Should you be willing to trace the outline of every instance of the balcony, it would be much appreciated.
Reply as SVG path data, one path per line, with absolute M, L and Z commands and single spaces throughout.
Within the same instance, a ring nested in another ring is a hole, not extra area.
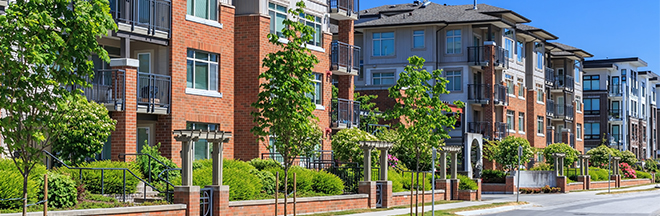
M 138 93 L 137 97 L 138 113 L 169 114 L 170 110 L 171 92 L 171 76 L 138 72 L 137 89 Z
M 497 140 L 501 140 L 508 136 L 507 126 L 506 123 L 500 122 L 495 122 L 494 131 L 494 139 Z
M 330 18 L 337 20 L 357 20 L 359 13 L 359 0 L 328 0 Z
M 469 122 L 468 125 L 468 131 L 469 133 L 473 133 L 482 134 L 484 138 L 488 139 L 492 139 L 492 133 L 491 122 L 478 121 L 476 122 Z
M 574 107 L 572 104 L 557 104 L 556 107 L 556 111 L 554 117 L 553 115 L 553 120 L 566 120 L 570 121 L 574 120 L 575 116 L 575 112 Z
M 572 76 L 564 75 L 566 76 L 559 76 L 555 77 L 555 81 L 554 82 L 552 92 L 560 92 L 564 91 L 569 92 L 573 92 L 574 90 L 574 80 Z
M 509 98 L 507 95 L 507 87 L 500 84 L 495 84 L 494 88 L 493 89 L 494 98 L 493 101 L 495 105 L 506 106 L 508 106 Z
M 360 47 L 337 41 L 333 41 L 331 45 L 331 70 L 333 74 L 340 75 L 348 75 L 357 76 L 360 69 L 359 58 L 360 60 Z
M 118 31 L 123 32 L 132 33 L 166 39 L 170 39 L 171 25 L 171 2 L 166 0 L 127 0 L 123 1 L 117 0 L 110 0 L 110 12 L 112 16 L 117 23 Z
M 608 93 L 609 97 L 619 97 L 623 96 L 623 90 L 621 84 L 612 84 L 609 86 L 609 90 Z
M 554 69 L 547 67 L 546 66 L 545 73 L 545 84 L 548 86 L 553 86 L 554 84 L 555 77 L 554 73 Z
M 468 62 L 470 66 L 480 70 L 484 67 L 490 66 L 491 49 L 488 48 L 491 46 L 472 46 L 468 48 Z M 505 50 L 501 47 L 495 46 L 494 60 L 494 64 L 492 66 L 496 69 L 503 69 L 508 68 L 508 62 L 505 57 Z
M 330 115 L 331 119 L 331 125 L 332 129 L 339 129 L 356 128 L 359 126 L 360 108 L 360 102 L 356 101 L 338 98 L 333 98 L 331 106 L 332 106 Z
M 623 121 L 624 113 L 623 115 L 622 109 L 610 109 L 609 111 L 608 120 L 611 121 Z
M 553 135 L 554 135 L 552 130 L 546 130 L 546 141 L 547 145 L 549 145 L 554 143 L 553 140 Z
M 555 113 L 555 102 L 553 100 L 549 99 L 547 99 L 545 104 L 546 106 L 546 115 L 549 117 L 553 117 Z
M 125 110 L 124 103 L 126 99 L 124 92 L 125 92 L 125 70 L 110 69 L 112 70 L 98 70 L 96 71 L 93 79 L 87 81 L 93 86 L 88 88 L 79 88 L 83 91 L 83 95 L 90 101 L 94 101 L 105 106 L 110 111 L 121 111 Z
M 490 93 L 491 92 L 490 87 L 490 85 L 486 84 L 468 84 L 468 101 L 473 104 L 488 104 L 490 100 L 489 92 Z

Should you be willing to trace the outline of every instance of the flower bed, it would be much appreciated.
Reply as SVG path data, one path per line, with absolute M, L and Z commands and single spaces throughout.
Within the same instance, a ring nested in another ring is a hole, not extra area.
M 558 193 L 560 192 L 560 188 L 558 187 L 551 187 L 548 185 L 545 186 L 541 188 L 520 188 L 519 192 L 521 193 L 528 194 L 532 194 L 537 193 L 535 194 L 546 193 Z

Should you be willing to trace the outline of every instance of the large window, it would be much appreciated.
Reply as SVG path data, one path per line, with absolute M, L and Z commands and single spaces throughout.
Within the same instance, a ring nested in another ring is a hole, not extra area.
M 314 86 L 314 91 L 312 94 L 308 95 L 316 105 L 322 105 L 323 91 L 322 81 L 323 79 L 323 74 L 319 73 L 313 73 L 312 78 L 312 83 Z
M 600 123 L 585 123 L 585 132 L 584 130 L 585 135 L 585 139 L 600 139 Z
M 278 5 L 271 3 L 269 3 L 269 14 L 271 18 L 270 23 L 270 33 L 275 34 L 276 34 L 280 37 L 284 36 L 282 32 L 282 31 L 285 27 L 284 22 L 287 18 L 287 8 L 283 6 Z
M 372 38 L 373 52 L 373 56 L 389 56 L 394 55 L 394 32 L 385 32 L 381 33 L 373 33 Z
M 449 54 L 458 54 L 462 52 L 462 50 L 461 30 L 448 30 L 446 34 L 446 53 Z
M 514 87 L 513 76 L 506 74 L 505 75 L 506 84 L 507 90 L 507 94 L 516 96 L 515 95 L 514 92 Z
M 621 139 L 620 125 L 612 125 L 612 131 L 611 129 L 612 137 L 613 141 L 617 143 L 618 143 L 622 140 Z
M 518 119 L 518 131 L 523 132 L 525 131 L 524 126 L 525 124 L 524 123 L 525 119 L 524 114 L 525 113 L 519 112 Z
M 372 82 L 373 85 L 387 85 L 394 84 L 394 80 L 395 76 L 394 77 L 394 72 L 391 72 L 387 73 L 373 73 Z
M 516 46 L 517 56 L 517 60 L 518 62 L 522 62 L 523 60 L 525 50 L 524 47 L 524 43 L 521 41 L 517 41 Z
M 506 126 L 507 124 L 507 130 L 512 131 L 514 130 L 514 113 L 516 112 L 508 110 L 507 113 L 506 117 L 507 119 Z
M 539 69 L 543 69 L 543 59 L 544 47 L 542 43 L 535 42 L 534 45 L 534 50 L 536 54 L 536 68 Z
M 507 38 L 506 40 L 505 38 L 505 47 L 506 51 L 505 52 L 505 56 L 508 58 L 512 58 L 513 56 L 514 51 L 513 46 L 513 40 Z
M 576 133 L 577 139 L 582 139 L 582 126 L 581 124 L 577 124 L 576 128 L 577 126 Z
M 544 125 L 544 117 L 542 116 L 537 116 L 537 134 L 545 134 L 543 133 Z
M 581 97 L 577 96 L 576 99 L 576 110 L 577 112 L 581 112 L 582 110 L 582 102 Z
M 446 74 L 446 78 L 449 82 L 446 87 L 447 90 L 450 91 L 461 91 L 462 81 L 462 76 L 461 71 L 447 71 Z
M 575 82 L 579 82 L 580 81 L 581 73 L 581 64 L 579 60 L 575 60 L 574 65 Z
M 524 97 L 525 88 L 524 84 L 524 80 L 522 78 L 518 78 L 517 82 L 518 84 L 519 89 L 518 94 L 519 97 Z
M 600 89 L 599 78 L 600 80 L 599 75 L 593 75 L 589 76 L 584 76 L 583 85 L 584 90 L 598 90 Z
M 425 31 L 423 30 L 414 30 L 413 33 L 413 48 L 424 48 L 425 46 Z
M 199 51 L 189 49 L 187 53 L 187 88 L 190 88 L 203 90 L 218 91 L 218 55 L 210 53 Z
M 584 114 L 587 115 L 599 115 L 600 113 L 600 99 L 598 98 L 586 98 L 588 99 L 584 99 Z
M 187 14 L 190 15 L 201 18 L 212 20 L 217 20 L 217 15 L 218 5 L 217 0 L 187 0 Z
M 537 93 L 537 102 L 545 103 L 544 102 L 544 94 L 543 89 L 539 88 L 538 87 L 536 91 Z
M 323 39 L 322 32 L 322 19 L 319 17 L 303 13 L 300 17 L 305 20 L 300 20 L 301 23 L 305 23 L 308 27 L 309 26 L 315 30 L 315 34 L 313 36 L 312 40 L 308 41 L 307 43 L 311 45 L 318 46 L 322 46 Z M 311 16 L 311 20 L 307 19 L 307 16 Z
M 194 160 L 198 160 L 209 159 L 211 150 L 210 145 L 209 147 L 210 143 L 207 140 L 203 139 L 199 139 L 198 141 L 194 142 L 193 148 L 194 156 Z M 191 130 L 214 131 L 218 129 L 218 124 L 199 123 L 187 122 L 186 125 L 186 129 Z

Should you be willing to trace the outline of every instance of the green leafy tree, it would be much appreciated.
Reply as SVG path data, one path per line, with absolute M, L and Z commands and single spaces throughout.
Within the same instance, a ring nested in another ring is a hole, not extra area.
M 364 153 L 359 144 L 360 141 L 374 141 L 378 140 L 375 136 L 356 128 L 352 128 L 339 131 L 332 138 L 332 148 L 334 153 L 334 157 L 340 161 L 351 162 L 355 162 L 359 164 L 363 162 L 364 157 Z M 371 150 L 371 163 L 376 165 L 379 157 L 379 150 Z
M 635 155 L 635 154 L 628 150 L 621 152 L 620 158 L 621 156 L 621 163 L 626 163 L 630 165 L 630 166 L 634 166 L 638 161 Z M 617 151 L 615 150 L 613 149 L 613 151 Z
M 18 0 L 8 6 L 5 15 L 0 15 L 0 93 L 0 109 L 3 113 L 0 118 L 0 132 L 6 145 L 0 151 L 8 152 L 23 177 L 24 216 L 26 212 L 28 175 L 36 164 L 42 162 L 43 157 L 42 150 L 50 146 L 53 138 L 59 136 L 65 128 L 64 115 L 58 110 L 67 104 L 71 94 L 79 94 L 79 91 L 69 92 L 66 87 L 71 86 L 89 86 L 85 79 L 93 75 L 93 65 L 89 58 L 92 54 L 96 54 L 105 61 L 109 61 L 107 53 L 98 43 L 97 39 L 117 27 L 109 13 L 110 8 L 107 0 L 38 0 L 34 1 Z
M 407 153 L 412 155 L 416 158 L 416 162 L 415 166 L 407 167 L 417 171 L 430 169 L 430 167 L 420 167 L 420 158 L 423 155 L 430 155 L 430 151 L 432 147 L 439 148 L 445 139 L 450 138 L 448 134 L 448 129 L 454 129 L 457 117 L 446 114 L 452 111 L 448 104 L 440 99 L 440 96 L 450 93 L 446 89 L 446 85 L 449 81 L 444 78 L 441 74 L 442 70 L 436 70 L 429 72 L 423 69 L 425 60 L 417 56 L 408 57 L 409 64 L 400 75 L 396 85 L 389 89 L 389 96 L 397 101 L 392 109 L 388 111 L 387 115 L 388 119 L 401 120 L 394 125 L 400 136 L 400 142 L 401 148 L 407 149 Z M 454 104 L 461 108 L 463 107 L 463 103 L 455 100 Z
M 284 164 L 284 178 L 287 183 L 289 170 L 296 156 L 310 154 L 319 144 L 323 133 L 317 124 L 318 120 L 313 114 L 315 106 L 310 97 L 314 90 L 312 83 L 312 69 L 319 61 L 306 46 L 306 42 L 312 40 L 315 30 L 301 22 L 288 19 L 284 21 L 285 27 L 282 32 L 288 43 L 281 43 L 277 34 L 269 34 L 268 38 L 271 43 L 281 48 L 281 50 L 267 55 L 263 60 L 262 66 L 269 69 L 258 77 L 266 81 L 260 85 L 262 91 L 258 94 L 258 100 L 251 105 L 257 110 L 252 112 L 256 126 L 250 131 L 265 143 L 268 136 L 272 136 L 274 142 L 267 148 L 273 148 L 282 156 Z M 289 9 L 288 13 L 300 19 L 312 20 L 312 16 L 304 17 L 299 17 L 304 11 L 305 4 L 301 1 L 296 3 L 297 9 Z M 288 208 L 285 201 L 284 212 Z M 283 190 L 288 191 L 286 183 Z
M 555 144 L 548 145 L 543 151 L 544 156 L 548 164 L 554 164 L 554 159 L 552 156 L 553 153 L 563 153 L 565 154 L 564 163 L 565 166 L 569 166 L 573 164 L 578 158 L 579 152 L 568 145 L 564 143 L 553 143 Z
M 596 148 L 590 150 L 585 154 L 587 154 L 591 156 L 590 160 L 591 166 L 602 168 L 607 168 L 609 163 L 609 154 L 613 157 L 621 157 L 622 153 L 616 149 L 610 148 L 604 145 L 601 145 Z
M 111 133 L 115 128 L 116 121 L 109 117 L 107 107 L 94 102 L 89 102 L 83 95 L 73 95 L 69 104 L 65 104 L 62 108 L 63 113 L 65 113 L 63 117 L 65 130 L 53 141 L 53 151 L 58 153 L 63 159 L 68 160 L 72 165 L 77 165 L 84 162 L 85 158 L 91 158 L 102 151 L 104 145 Z
M 534 148 L 530 146 L 529 142 L 525 139 L 519 137 L 509 136 L 498 142 L 497 147 L 493 150 L 493 154 L 490 158 L 494 159 L 498 163 L 503 165 L 506 169 L 513 170 L 517 166 L 518 162 L 518 149 L 520 145 L 523 149 L 522 156 L 520 159 L 520 165 L 525 164 L 530 161 L 533 156 L 534 152 Z
M 355 100 L 360 102 L 360 110 L 366 113 L 366 115 L 360 115 L 360 123 L 359 128 L 364 131 L 369 131 L 369 125 L 377 125 L 382 117 L 379 108 L 376 107 L 376 103 L 371 102 L 379 96 L 377 95 L 371 95 L 367 94 L 361 95 L 357 91 L 354 95 Z

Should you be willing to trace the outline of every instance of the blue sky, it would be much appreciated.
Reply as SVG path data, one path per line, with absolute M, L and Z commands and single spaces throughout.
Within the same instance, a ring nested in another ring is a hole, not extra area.
M 478 2 L 512 10 L 533 21 L 529 25 L 544 29 L 559 37 L 559 42 L 582 49 L 594 55 L 594 59 L 630 57 L 639 57 L 648 63 L 648 67 L 639 70 L 649 70 L 660 75 L 660 1 L 656 0 L 551 0 L 478 0 Z M 360 0 L 360 10 L 384 5 L 408 3 L 412 4 L 413 0 Z M 430 0 L 435 3 L 452 5 L 473 4 L 473 0 Z

